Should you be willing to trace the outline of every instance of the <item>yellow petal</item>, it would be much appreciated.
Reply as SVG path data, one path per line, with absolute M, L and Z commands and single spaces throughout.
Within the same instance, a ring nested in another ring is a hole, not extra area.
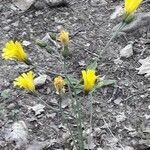
M 59 76 L 55 78 L 54 81 L 54 86 L 56 90 L 56 93 L 59 94 L 66 92 L 65 91 L 64 87 L 65 83 L 62 77 L 60 76 Z
M 63 46 L 67 46 L 69 42 L 69 32 L 63 31 L 61 31 L 59 37 L 59 39 L 61 43 Z
M 34 92 L 35 90 L 34 80 L 33 76 L 33 72 L 31 70 L 30 72 L 21 74 L 20 76 L 16 78 L 14 82 L 13 81 L 14 86 L 20 86 L 18 87 L 23 88 L 30 91 Z
M 84 81 L 84 90 L 88 92 L 92 90 L 94 88 L 96 79 L 97 79 L 97 76 L 95 74 L 95 70 L 92 70 L 88 69 L 87 71 L 83 70 L 82 72 L 82 76 Z
M 6 43 L 4 48 L 2 50 L 3 54 L 2 52 L 2 57 L 5 59 L 12 59 L 12 58 L 17 60 L 20 61 L 26 61 L 27 59 L 27 55 L 24 51 L 22 46 L 20 42 L 16 41 L 17 42 L 13 42 L 12 40 Z
M 136 10 L 139 6 L 143 0 L 125 0 L 125 8 L 124 6 L 125 12 L 128 16 L 129 15 L 135 12 Z

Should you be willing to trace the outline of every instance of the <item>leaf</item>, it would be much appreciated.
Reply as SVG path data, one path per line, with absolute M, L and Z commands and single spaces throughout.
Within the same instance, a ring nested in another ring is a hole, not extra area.
M 76 94 L 77 95 L 81 93 L 82 91 L 83 93 L 83 85 L 78 85 L 78 87 L 74 89 L 73 95 L 74 94 Z
M 54 33 L 50 33 L 50 38 L 51 36 L 52 40 L 56 41 L 57 39 L 56 34 Z
M 74 85 L 79 83 L 81 81 L 77 79 L 72 77 L 69 77 L 69 82 L 68 79 L 63 80 L 65 81 L 65 84 L 70 84 Z
M 5 100 L 6 99 L 10 97 L 10 89 L 5 89 L 7 90 L 3 90 L 1 93 L 1 98 L 2 96 Z
M 150 75 L 150 56 L 144 59 L 140 59 L 139 61 L 142 65 L 138 68 L 135 69 L 139 71 L 138 74 L 145 74 L 145 77 L 149 77 Z
M 97 66 L 97 61 L 95 61 L 87 67 L 87 69 L 96 70 Z
M 45 41 L 37 39 L 35 42 L 36 44 L 42 48 L 47 46 L 47 43 Z
M 97 84 L 96 88 L 100 88 L 106 86 L 108 86 L 112 84 L 115 84 L 116 81 L 114 80 L 102 80 Z

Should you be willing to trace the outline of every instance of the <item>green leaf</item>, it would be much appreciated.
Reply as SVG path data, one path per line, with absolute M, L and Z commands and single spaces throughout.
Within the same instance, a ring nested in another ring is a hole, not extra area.
M 69 82 L 68 79 L 63 80 L 65 81 L 65 84 L 70 84 L 70 81 L 72 85 L 73 84 L 74 85 L 79 83 L 81 81 L 77 79 L 72 77 L 69 77 Z
M 46 51 L 51 54 L 54 50 L 48 46 L 44 48 L 46 49 Z
M 87 65 L 87 69 L 96 70 L 97 66 L 97 61 L 94 61 L 93 63 L 88 66 Z
M 116 80 L 102 80 L 97 84 L 96 88 L 100 88 L 105 86 L 109 86 L 109 85 L 117 83 L 116 82 Z
M 47 45 L 48 44 L 44 41 L 37 39 L 35 42 L 36 44 L 42 48 L 46 47 Z
M 5 89 L 7 90 L 3 90 L 1 93 L 1 98 L 2 96 L 5 100 L 6 99 L 10 97 L 10 89 Z
M 76 94 L 77 95 L 81 93 L 82 91 L 83 93 L 83 85 L 79 85 L 78 87 L 74 89 L 73 94 L 75 95 Z
M 50 38 L 51 36 L 52 40 L 56 40 L 55 41 L 57 40 L 56 35 L 55 33 L 50 33 Z

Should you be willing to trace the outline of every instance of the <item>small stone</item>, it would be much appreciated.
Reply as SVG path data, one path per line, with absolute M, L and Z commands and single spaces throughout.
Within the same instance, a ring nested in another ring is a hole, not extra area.
M 125 150 L 134 150 L 134 148 L 129 146 L 125 146 L 124 149 Z
M 40 76 L 34 79 L 35 86 L 41 86 L 45 84 L 47 77 L 47 75 L 40 75 Z
M 7 26 L 3 28 L 3 30 L 8 31 L 10 30 L 10 26 Z
M 121 98 L 118 98 L 114 100 L 114 103 L 118 105 L 119 105 L 122 100 Z
M 41 104 L 36 104 L 35 106 L 29 108 L 34 111 L 36 116 L 39 115 L 41 115 L 42 112 L 43 114 L 45 106 Z
M 126 118 L 125 114 L 124 113 L 124 112 L 121 113 L 114 117 L 116 117 L 116 122 L 121 122 L 125 120 Z
M 146 114 L 143 116 L 147 119 L 150 119 L 150 115 Z
M 78 62 L 81 67 L 87 66 L 86 65 L 85 60 L 82 60 Z
M 31 44 L 31 42 L 25 40 L 21 43 L 25 46 L 27 46 Z
M 13 103 L 10 104 L 6 107 L 11 110 L 15 108 L 15 104 Z
M 31 5 L 36 1 L 34 0 L 14 0 L 13 3 L 13 4 L 23 11 L 25 11 L 31 7 Z
M 19 21 L 17 21 L 11 24 L 15 27 L 17 27 L 19 25 Z
M 133 48 L 132 44 L 128 44 L 127 46 L 123 48 L 120 52 L 120 56 L 123 57 L 129 58 L 130 57 L 133 55 Z
M 123 61 L 119 58 L 115 59 L 114 58 L 114 63 L 117 65 L 119 65 L 123 63 Z

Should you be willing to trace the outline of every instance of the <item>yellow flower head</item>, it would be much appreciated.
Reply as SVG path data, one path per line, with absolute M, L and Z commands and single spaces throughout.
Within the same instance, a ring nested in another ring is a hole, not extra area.
M 141 4 L 142 0 L 125 0 L 125 8 L 124 6 L 125 13 L 127 16 L 135 12 L 135 11 L 139 6 Z
M 20 75 L 20 76 L 16 78 L 14 82 L 13 81 L 14 86 L 20 86 L 18 87 L 23 88 L 30 91 L 35 92 L 35 86 L 33 76 L 33 72 L 31 71 L 27 72 L 29 73 L 24 73 Z
M 87 71 L 83 70 L 82 72 L 82 76 L 84 81 L 84 89 L 87 93 L 88 92 L 90 91 L 94 88 L 97 77 L 95 74 L 95 70 L 92 70 L 88 69 Z
M 12 40 L 6 43 L 4 48 L 2 50 L 3 53 L 2 56 L 4 59 L 9 59 L 13 58 L 19 61 L 26 61 L 27 59 L 27 55 L 24 51 L 22 46 L 20 42 L 17 41 L 13 42 Z
M 69 32 L 63 31 L 63 29 L 60 33 L 59 38 L 60 41 L 63 46 L 67 46 L 69 42 Z
M 54 86 L 56 90 L 56 93 L 59 94 L 66 92 L 65 91 L 64 87 L 65 83 L 62 77 L 60 76 L 59 76 L 55 78 L 54 81 Z

